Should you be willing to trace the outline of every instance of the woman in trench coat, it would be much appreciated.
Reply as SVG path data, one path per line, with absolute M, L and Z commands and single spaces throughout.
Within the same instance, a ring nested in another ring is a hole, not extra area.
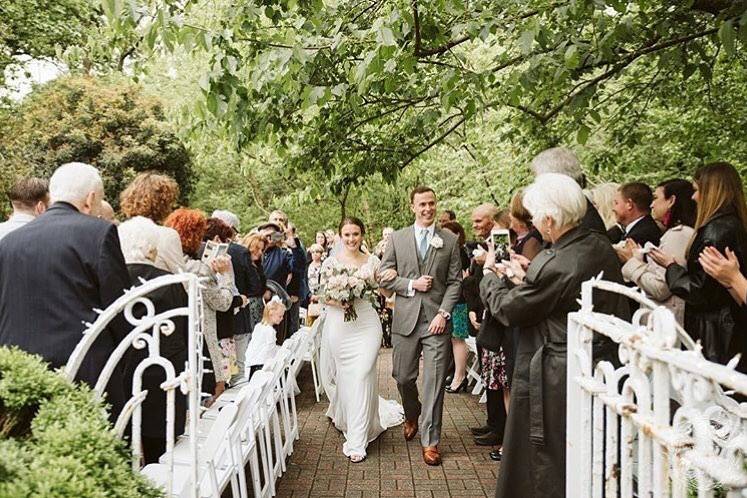
M 534 183 L 525 190 L 523 202 L 544 239 L 552 244 L 551 248 L 542 250 L 530 263 L 522 282 L 507 277 L 500 267 L 496 267 L 494 255 L 489 253 L 485 266 L 485 276 L 481 283 L 481 296 L 490 313 L 506 327 L 519 327 L 518 344 L 503 454 L 496 492 L 497 498 L 514 498 L 565 497 L 566 373 L 567 318 L 569 313 L 578 310 L 581 284 L 602 272 L 606 280 L 623 283 L 620 264 L 608 240 L 579 226 L 586 211 L 587 203 L 580 187 L 569 177 L 558 174 L 545 174 L 537 177 Z M 594 298 L 595 311 L 628 318 L 630 306 L 623 296 L 600 292 Z M 595 336 L 594 360 L 611 359 L 615 351 L 614 344 Z

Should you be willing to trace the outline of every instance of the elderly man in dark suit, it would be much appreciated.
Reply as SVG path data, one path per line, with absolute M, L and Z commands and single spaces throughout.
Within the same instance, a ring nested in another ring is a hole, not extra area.
M 129 286 L 129 279 L 116 228 L 113 224 L 97 217 L 103 197 L 103 184 L 97 169 L 84 163 L 70 163 L 59 167 L 51 177 L 49 186 L 52 205 L 46 212 L 31 222 L 7 235 L 0 243 L 0 345 L 15 346 L 43 357 L 53 369 L 64 366 L 82 336 L 86 322 L 92 323 L 98 318 L 94 309 L 104 309 L 123 294 L 123 290 Z M 77 379 L 94 385 L 104 365 L 116 345 L 125 335 L 127 328 L 120 317 L 94 342 L 78 371 Z M 108 400 L 112 405 L 113 416 L 118 412 L 124 399 L 121 373 L 117 370 L 107 386 Z

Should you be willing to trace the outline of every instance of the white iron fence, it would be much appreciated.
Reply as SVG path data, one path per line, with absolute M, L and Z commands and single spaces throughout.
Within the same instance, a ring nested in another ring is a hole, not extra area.
M 131 328 L 127 336 L 117 346 L 105 365 L 94 388 L 96 394 L 101 397 L 115 369 L 119 367 L 129 348 L 144 349 L 147 354 L 136 367 L 132 383 L 132 392 L 114 427 L 121 438 L 131 420 L 131 433 L 132 465 L 134 471 L 140 471 L 142 454 L 141 441 L 142 404 L 148 393 L 142 390 L 142 377 L 146 368 L 157 365 L 163 369 L 166 379 L 160 386 L 167 394 L 167 407 L 164 416 L 167 443 L 166 450 L 169 472 L 166 496 L 171 496 L 173 480 L 174 417 L 176 388 L 187 396 L 189 415 L 189 430 L 191 434 L 197 434 L 197 421 L 200 408 L 200 401 L 202 370 L 202 345 L 201 318 L 202 306 L 200 285 L 196 276 L 187 272 L 176 275 L 167 275 L 146 282 L 129 290 L 105 310 L 97 310 L 99 316 L 93 324 L 88 324 L 83 337 L 72 354 L 65 368 L 65 374 L 69 380 L 74 379 L 87 353 L 96 339 L 104 332 L 112 320 L 122 314 Z M 174 365 L 160 354 L 160 336 L 171 334 L 175 329 L 173 320 L 177 317 L 186 317 L 188 326 L 188 362 L 184 365 Z M 157 313 L 153 303 L 147 296 L 154 291 L 170 285 L 184 285 L 188 295 L 188 306 Z M 190 483 L 189 496 L 197 497 L 197 471 L 198 463 L 196 438 L 192 438 L 190 450 Z M 139 317 L 132 311 L 135 307 L 146 312 Z
M 581 311 L 570 314 L 568 320 L 567 407 L 567 471 L 566 494 L 569 498 L 689 497 L 747 497 L 747 471 L 744 457 L 747 450 L 747 404 L 741 405 L 723 390 L 747 396 L 747 375 L 735 372 L 733 368 L 708 361 L 677 324 L 671 312 L 648 299 L 637 290 L 595 278 L 582 285 Z M 592 292 L 595 288 L 625 295 L 642 305 L 629 322 L 593 311 Z M 619 345 L 619 366 L 607 361 L 594 361 L 591 342 L 598 336 L 605 336 Z

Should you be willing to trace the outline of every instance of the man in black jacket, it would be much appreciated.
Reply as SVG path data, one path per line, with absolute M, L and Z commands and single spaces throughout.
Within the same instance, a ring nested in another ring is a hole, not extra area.
M 11 233 L 0 242 L 0 345 L 15 346 L 43 357 L 53 369 L 64 366 L 83 335 L 85 321 L 92 324 L 98 316 L 94 309 L 103 310 L 123 294 L 123 290 L 129 286 L 129 277 L 121 250 L 116 227 L 111 223 L 96 217 L 103 198 L 103 183 L 95 167 L 80 163 L 69 163 L 58 168 L 52 176 L 49 184 L 52 206 L 38 218 Z M 115 347 L 127 332 L 125 321 L 118 316 L 92 345 L 78 370 L 76 378 L 93 386 Z M 107 401 L 111 403 L 113 418 L 121 409 L 124 398 L 121 373 L 117 368 L 107 387 Z
M 608 234 L 610 241 L 614 244 L 626 239 L 632 239 L 642 247 L 648 242 L 658 246 L 662 234 L 661 230 L 650 214 L 650 206 L 654 197 L 649 186 L 638 182 L 624 184 L 619 188 L 613 202 L 613 209 L 617 222 L 622 228 L 613 227 Z

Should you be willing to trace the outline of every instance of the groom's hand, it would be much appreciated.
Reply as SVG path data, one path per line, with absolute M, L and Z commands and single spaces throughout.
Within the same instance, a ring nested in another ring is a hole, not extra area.
M 412 286 L 416 291 L 421 292 L 427 292 L 431 289 L 432 285 L 433 277 L 426 275 L 424 275 L 413 281 Z
M 429 326 L 429 332 L 434 335 L 438 335 L 443 334 L 446 330 L 446 326 L 447 322 L 445 318 L 441 314 L 437 314 L 432 321 Z

